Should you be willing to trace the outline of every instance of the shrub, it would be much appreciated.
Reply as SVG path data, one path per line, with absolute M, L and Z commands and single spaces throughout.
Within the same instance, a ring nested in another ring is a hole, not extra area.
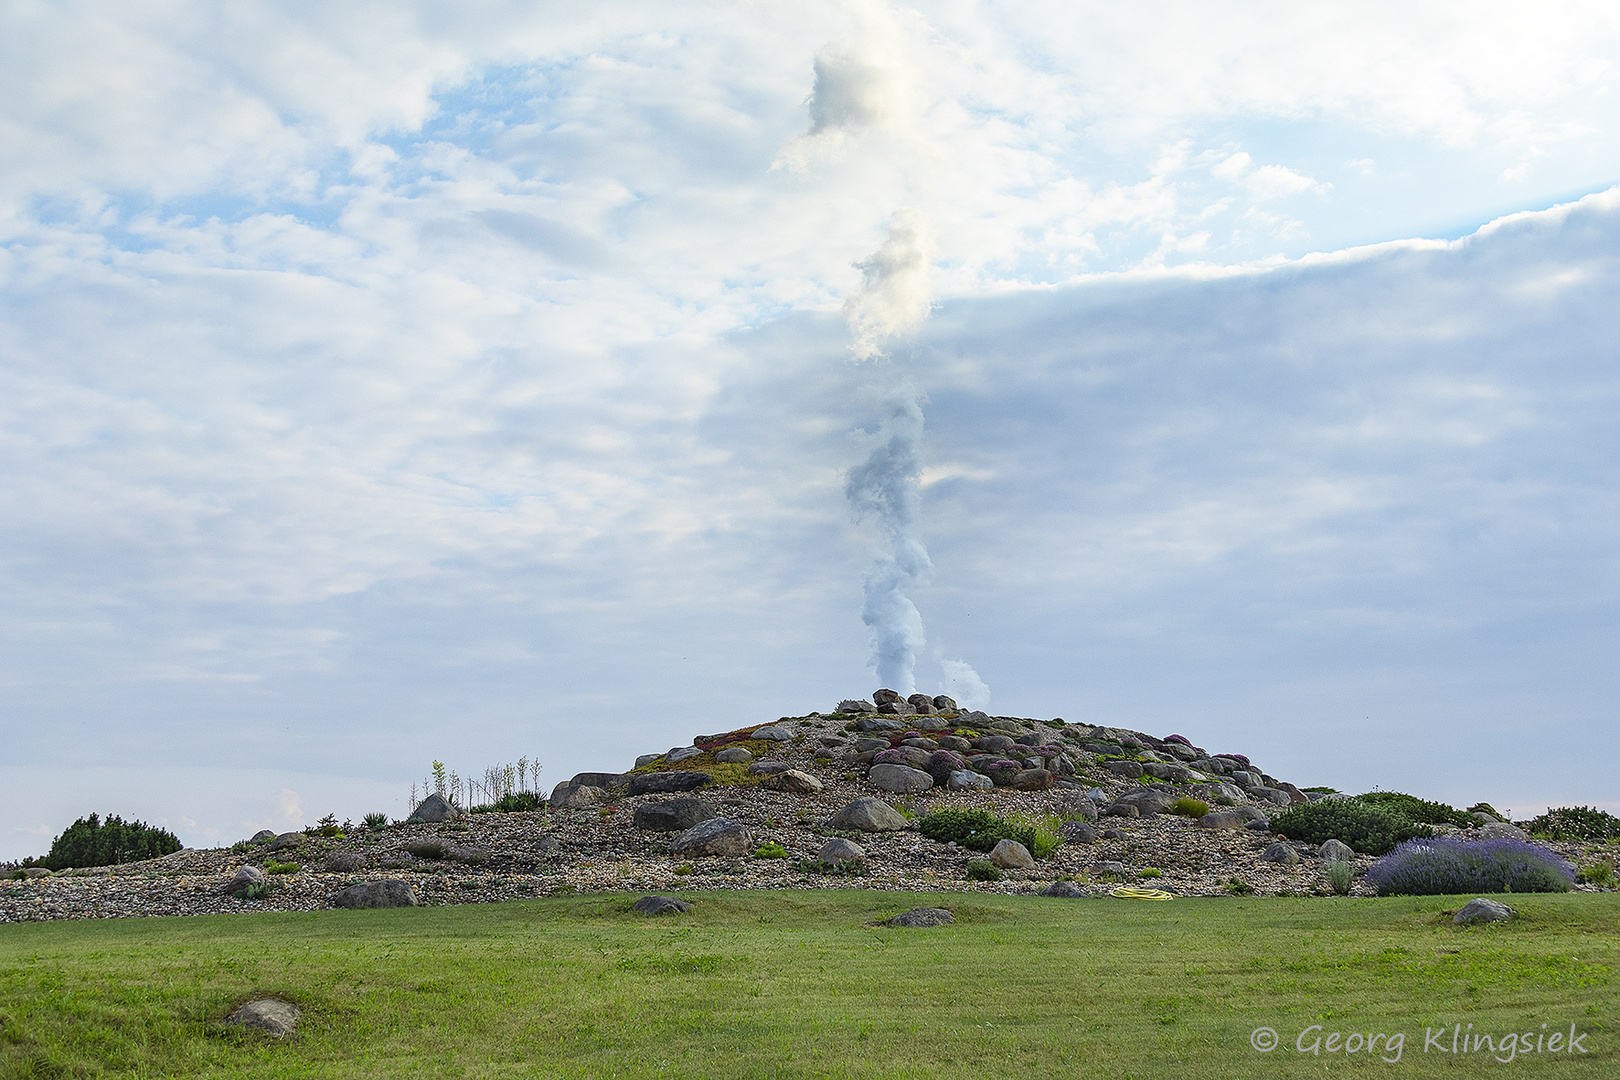
M 1225 883 L 1224 888 L 1227 893 L 1237 896 L 1245 896 L 1254 894 L 1254 887 L 1246 882 L 1236 877 L 1232 877 Z
M 1581 868 L 1577 875 L 1577 881 L 1611 889 L 1616 883 L 1616 870 L 1613 860 L 1605 857 L 1588 866 Z
M 1352 875 L 1352 869 L 1349 861 L 1341 860 L 1331 860 L 1326 867 L 1329 883 L 1336 895 L 1345 896 L 1350 894 Z
M 1003 877 L 1003 871 L 988 860 L 979 859 L 968 862 L 965 868 L 965 873 L 968 880 L 979 881 L 1000 881 Z
M 451 848 L 442 841 L 438 840 L 421 840 L 406 845 L 405 850 L 415 857 L 426 859 L 443 859 L 449 857 Z
M 1456 809 L 1446 804 L 1421 799 L 1415 796 L 1394 792 L 1371 792 L 1356 797 L 1356 801 L 1397 812 L 1412 822 L 1431 825 L 1442 824 L 1465 828 L 1478 827 L 1479 821 L 1470 814 Z
M 970 850 L 989 851 L 1003 838 L 1021 843 L 1037 858 L 1048 858 L 1062 842 L 1058 832 L 1062 822 L 1054 817 L 1035 819 L 1019 814 L 1003 818 L 983 809 L 941 809 L 924 816 L 918 823 L 919 830 L 926 837 L 941 842 L 953 841 Z
M 1405 841 L 1432 836 L 1433 832 L 1427 825 L 1415 823 L 1396 811 L 1367 804 L 1357 799 L 1331 799 L 1312 803 L 1298 804 L 1280 811 L 1271 818 L 1272 830 L 1290 839 L 1319 845 L 1329 839 L 1337 839 L 1361 854 L 1384 855 Z
M 378 812 L 369 813 L 363 818 L 364 823 L 369 830 L 374 832 L 381 831 L 387 827 L 389 823 L 389 819 L 386 814 Z
M 759 846 L 754 853 L 754 858 L 769 859 L 784 859 L 789 857 L 789 853 L 783 845 L 775 841 L 767 841 Z
M 483 804 L 472 807 L 470 812 L 475 814 L 488 813 L 540 812 L 546 809 L 548 800 L 545 796 L 532 792 L 509 793 L 492 803 Z
M 281 882 L 265 882 L 250 884 L 240 889 L 236 894 L 240 899 L 255 900 L 264 899 L 282 887 Z
M 285 862 L 267 861 L 264 865 L 264 869 L 268 874 L 284 875 L 296 873 L 301 869 L 299 864 L 291 862 Z
M 1152 867 L 1148 867 L 1138 871 L 1138 876 L 1142 878 L 1163 878 L 1163 871 L 1157 868 Z
M 1189 797 L 1183 797 L 1178 799 L 1167 809 L 1170 814 L 1192 818 L 1200 818 L 1209 812 L 1209 805 L 1204 801 Z
M 1469 840 L 1451 837 L 1407 841 L 1373 866 L 1367 873 L 1380 895 L 1444 895 L 1477 892 L 1567 892 L 1574 877 L 1574 868 L 1554 853 L 1539 846 L 1512 839 Z
M 1554 840 L 1601 840 L 1620 837 L 1620 819 L 1610 813 L 1586 806 L 1554 808 L 1533 819 L 1524 826 L 1529 832 L 1543 834 Z
M 69 868 L 106 866 L 161 857 L 180 850 L 182 845 L 174 833 L 136 821 L 126 822 L 111 814 L 104 820 L 94 813 L 76 821 L 53 840 L 47 855 L 37 861 L 29 860 L 27 864 L 43 866 L 54 871 Z
M 688 876 L 695 873 L 695 868 L 691 863 L 686 863 L 675 867 L 672 872 L 679 876 Z
M 1494 808 L 1491 804 L 1485 802 L 1481 802 L 1467 808 L 1467 812 L 1471 814 L 1479 812 L 1482 812 L 1498 820 L 1505 822 L 1509 820 L 1507 816 Z

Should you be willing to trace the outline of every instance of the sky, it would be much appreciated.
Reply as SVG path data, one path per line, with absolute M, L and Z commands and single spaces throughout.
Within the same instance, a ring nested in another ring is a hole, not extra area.
M 1394 790 L 1530 815 L 1549 805 L 1620 806 L 1606 754 L 1618 735 L 1620 592 L 1617 399 L 1620 395 L 1620 14 L 1609 4 L 949 3 L 522 4 L 16 2 L 0 7 L 0 781 L 0 860 L 42 854 L 55 834 L 90 811 L 161 823 L 195 847 L 381 810 L 399 818 L 435 759 L 466 776 L 523 757 L 542 760 L 544 786 L 715 733 L 871 694 L 880 666 L 993 711 L 1181 734 L 1301 785 Z

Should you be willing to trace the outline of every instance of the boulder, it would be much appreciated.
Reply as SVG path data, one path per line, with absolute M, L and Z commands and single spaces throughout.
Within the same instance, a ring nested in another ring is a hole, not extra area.
M 790 762 L 775 760 L 763 760 L 751 763 L 747 770 L 749 775 L 766 776 L 776 775 L 788 771 L 795 767 Z
M 754 760 L 754 755 L 747 748 L 739 746 L 732 746 L 721 749 L 714 755 L 717 762 L 727 764 L 748 764 Z
M 901 702 L 904 698 L 898 692 L 887 688 L 874 691 L 871 699 L 876 706 L 891 705 Z
M 913 718 L 913 726 L 919 730 L 934 731 L 944 731 L 950 728 L 950 722 L 938 716 L 924 715 Z
M 1061 826 L 1060 834 L 1065 842 L 1088 844 L 1095 843 L 1098 838 L 1098 833 L 1095 827 L 1087 822 L 1079 821 L 1068 821 Z
M 1233 806 L 1245 800 L 1243 790 L 1232 784 L 1221 781 L 1198 784 L 1194 789 L 1195 797 L 1214 805 Z
M 864 737 L 856 739 L 852 745 L 853 749 L 858 752 L 880 752 L 888 749 L 890 745 L 889 740 L 885 738 Z
M 1131 760 L 1110 760 L 1106 764 L 1107 770 L 1117 776 L 1127 779 L 1139 779 L 1144 773 L 1144 768 L 1141 763 Z
M 419 900 L 416 891 L 408 882 L 392 879 L 357 884 L 340 890 L 331 898 L 332 907 L 354 909 L 368 909 L 419 906 Z
M 629 782 L 629 794 L 633 796 L 685 792 L 694 790 L 709 785 L 713 779 L 709 773 L 698 771 L 670 771 L 632 775 Z
M 1489 839 L 1506 838 L 1529 841 L 1530 837 L 1526 831 L 1514 825 L 1502 822 L 1482 824 L 1470 833 L 1470 838 Z
M 893 793 L 915 793 L 925 791 L 934 786 L 934 780 L 928 773 L 905 765 L 881 763 L 872 766 L 868 773 L 867 779 L 875 787 Z
M 1347 845 L 1336 839 L 1329 839 L 1321 845 L 1318 852 L 1324 865 L 1337 861 L 1352 861 L 1355 857 L 1354 851 Z
M 652 895 L 640 898 L 632 906 L 632 911 L 645 916 L 655 916 L 669 914 L 683 914 L 689 912 L 692 907 L 691 903 L 671 897 Z
M 263 1031 L 272 1036 L 279 1038 L 292 1034 L 298 1022 L 300 1011 L 294 1004 L 277 999 L 266 998 L 249 1001 L 240 1006 L 227 1016 L 226 1023 Z
M 1135 805 L 1121 802 L 1114 802 L 1103 808 L 1101 812 L 1103 816 L 1135 818 L 1142 816 L 1139 808 Z
M 1096 876 L 1104 876 L 1108 875 L 1121 876 L 1126 875 L 1126 868 L 1122 862 L 1111 860 L 1103 860 L 1094 863 L 1091 867 L 1091 873 Z
M 352 852 L 337 852 L 328 856 L 324 864 L 325 871 L 331 873 L 354 873 L 363 869 L 366 863 L 365 859 L 362 855 Z
M 884 801 L 875 797 L 865 797 L 853 801 L 834 814 L 827 822 L 827 828 L 850 829 L 865 832 L 897 831 L 907 828 L 908 821 Z
M 954 770 L 948 775 L 945 786 L 949 790 L 957 791 L 962 790 L 988 790 L 994 788 L 994 783 L 990 777 L 969 769 Z
M 1453 923 L 1461 925 L 1473 925 L 1509 919 L 1514 915 L 1513 909 L 1497 901 L 1486 898 L 1476 898 L 1459 910 L 1453 918 Z
M 251 843 L 267 843 L 275 839 L 276 835 L 272 830 L 265 829 L 257 831 L 250 839 Z
M 822 782 L 814 776 L 797 769 L 790 769 L 767 777 L 762 783 L 765 788 L 796 794 L 813 794 L 821 792 L 824 788 Z
M 1228 779 L 1237 786 L 1245 790 L 1261 786 L 1259 779 L 1243 767 L 1237 767 L 1228 773 Z
M 841 862 L 864 861 L 867 856 L 864 848 L 848 838 L 832 838 L 819 849 L 816 858 L 818 862 L 828 865 Z
M 945 695 L 937 695 L 932 700 L 932 704 L 939 712 L 946 713 L 954 713 L 958 711 L 958 705 L 954 699 Z
M 683 832 L 718 815 L 710 804 L 700 799 L 688 798 L 646 803 L 637 807 L 632 816 L 633 827 L 647 831 L 664 832 Z
M 903 730 L 907 727 L 899 720 L 891 716 L 877 715 L 862 715 L 856 722 L 857 730 L 864 731 L 894 731 Z
M 1288 866 L 1295 866 L 1299 864 L 1300 859 L 1298 854 L 1290 844 L 1279 841 L 1272 843 L 1265 848 L 1261 855 L 1261 860 Z
M 753 739 L 780 742 L 787 742 L 792 740 L 793 732 L 786 726 L 778 724 L 759 728 L 750 733 L 749 737 Z
M 717 817 L 702 822 L 685 831 L 674 843 L 674 853 L 679 856 L 690 857 L 720 856 L 725 857 L 736 857 L 748 854 L 751 847 L 750 837 L 746 828 L 741 824 L 722 817 Z
M 598 807 L 607 800 L 607 793 L 603 788 L 587 785 L 577 784 L 573 781 L 560 782 L 554 789 L 548 802 L 552 809 L 586 809 Z
M 837 704 L 835 711 L 844 714 L 855 713 L 870 713 L 875 711 L 875 706 L 871 702 L 858 699 L 844 699 Z
M 280 834 L 268 845 L 271 852 L 298 848 L 307 843 L 308 838 L 304 833 L 295 831 Z
M 535 843 L 535 852 L 543 856 L 560 854 L 562 850 L 562 843 L 553 836 L 542 836 Z
M 670 749 L 664 756 L 666 763 L 673 764 L 696 757 L 700 756 L 705 752 L 694 746 L 688 746 Z
M 608 791 L 621 787 L 626 783 L 628 778 L 627 774 L 608 772 L 581 772 L 571 778 L 571 782 L 581 785 L 601 788 Z
M 1135 805 L 1138 809 L 1140 816 L 1149 817 L 1165 812 L 1180 797 L 1179 793 L 1156 788 L 1144 788 L 1124 794 L 1115 800 L 1115 804 Z
M 873 760 L 874 764 L 891 764 L 907 766 L 913 769 L 924 769 L 928 764 L 932 756 L 930 751 L 916 747 L 901 745 L 878 753 Z
M 238 869 L 231 881 L 225 888 L 226 893 L 237 897 L 250 886 L 264 884 L 267 879 L 264 871 L 259 866 L 245 865 Z
M 936 908 L 918 908 L 899 914 L 890 921 L 891 926 L 909 928 L 932 928 L 949 924 L 954 921 L 952 913 L 948 909 Z
M 1001 839 L 990 852 L 989 860 L 995 865 L 1004 869 L 1034 869 L 1036 864 L 1034 858 L 1026 847 L 1019 842 L 1008 839 Z
M 658 761 L 662 755 L 656 754 L 644 754 L 638 756 L 635 760 L 635 768 L 640 768 Z
M 1047 897 L 1066 898 L 1085 898 L 1088 894 L 1083 888 L 1072 881 L 1056 881 L 1042 891 L 1039 895 Z
M 1142 763 L 1142 772 L 1157 779 L 1180 783 L 1190 782 L 1194 778 L 1191 770 L 1179 764 L 1154 762 Z
M 1246 795 L 1252 800 L 1266 801 L 1282 806 L 1292 805 L 1292 799 L 1285 791 L 1271 787 L 1259 786 L 1247 789 Z
M 933 699 L 930 695 L 919 693 L 910 694 L 906 699 L 907 703 L 920 711 L 927 710 L 931 711 L 934 708 Z
M 1291 805 L 1307 804 L 1310 800 L 1306 794 L 1298 789 L 1295 785 L 1285 782 L 1279 782 L 1274 786 L 1289 797 Z
M 1011 786 L 1018 790 L 1027 791 L 1034 791 L 1047 790 L 1051 788 L 1056 776 L 1050 771 L 1044 768 L 1031 768 L 1020 771 L 1013 776 Z
M 1003 735 L 978 736 L 971 741 L 971 745 L 981 750 L 991 753 L 1004 753 L 1016 745 L 1012 739 Z
M 1248 820 L 1246 816 L 1236 811 L 1228 810 L 1226 811 L 1213 811 L 1205 814 L 1196 820 L 1195 824 L 1200 828 L 1216 830 L 1221 829 L 1240 829 L 1245 827 Z
M 1067 794 L 1060 797 L 1056 805 L 1057 810 L 1063 814 L 1077 817 L 1085 821 L 1095 821 L 1098 815 L 1096 803 L 1088 796 L 1077 792 L 1072 794 Z
M 901 746 L 921 749 L 932 752 L 938 750 L 938 744 L 936 740 L 919 734 L 912 734 L 902 739 Z
M 965 738 L 953 735 L 943 735 L 938 738 L 937 743 L 940 748 L 957 752 L 963 752 L 973 749 L 973 743 Z

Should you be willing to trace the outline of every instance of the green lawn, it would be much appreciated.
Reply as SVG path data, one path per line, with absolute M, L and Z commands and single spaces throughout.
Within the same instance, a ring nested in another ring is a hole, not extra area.
M 1460 899 L 1180 899 L 1167 903 L 848 891 L 693 893 L 694 913 L 650 920 L 628 912 L 629 896 L 554 898 L 497 905 L 174 919 L 0 925 L 0 1076 L 487 1077 L 1190 1077 L 1508 1075 L 1603 1077 L 1620 1075 L 1619 894 L 1510 896 L 1522 916 L 1511 924 L 1459 930 L 1442 914 Z M 1529 1053 L 1510 1064 L 1424 1049 L 1425 1030 L 1473 1023 L 1475 1032 L 1579 1030 L 1587 1054 Z M 256 995 L 284 996 L 306 1010 L 298 1035 L 282 1042 L 230 1030 L 220 1022 L 236 1003 Z M 1400 1062 L 1341 1052 L 1310 1057 L 1293 1049 L 1300 1030 L 1320 1023 L 1323 1032 L 1405 1034 Z M 934 930 L 887 929 L 879 921 L 911 906 L 947 906 L 958 924 Z M 1284 1045 L 1267 1054 L 1251 1048 L 1252 1030 L 1273 1027 Z

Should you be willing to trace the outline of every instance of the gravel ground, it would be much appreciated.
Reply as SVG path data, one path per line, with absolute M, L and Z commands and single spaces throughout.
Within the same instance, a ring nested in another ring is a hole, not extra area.
M 827 789 L 815 795 L 795 795 L 752 786 L 711 788 L 696 793 L 725 817 L 748 826 L 756 842 L 776 840 L 790 852 L 790 858 L 676 858 L 671 852 L 676 834 L 639 831 L 630 822 L 636 806 L 671 796 L 626 797 L 599 809 L 478 815 L 440 824 L 399 825 L 340 838 L 310 837 L 300 845 L 272 853 L 259 844 L 246 851 L 188 849 L 158 860 L 0 883 L 0 922 L 310 910 L 327 907 L 336 890 L 358 882 L 392 878 L 411 882 L 424 905 L 480 903 L 573 892 L 651 892 L 727 888 L 862 888 L 880 890 L 1034 893 L 1059 878 L 1074 878 L 1099 897 L 1119 883 L 1159 888 L 1181 896 L 1225 896 L 1234 877 L 1261 895 L 1332 895 L 1324 870 L 1311 845 L 1295 844 L 1301 863 L 1290 868 L 1261 860 L 1261 852 L 1278 837 L 1246 830 L 1208 830 L 1180 817 L 1102 818 L 1096 827 L 1118 829 L 1123 837 L 1090 844 L 1066 843 L 1034 871 L 1009 870 L 999 883 L 967 881 L 965 864 L 984 855 L 928 840 L 914 830 L 860 835 L 828 831 L 822 823 L 854 798 L 878 794 L 850 765 L 829 756 L 812 735 L 841 736 L 840 725 L 812 720 L 800 723 L 801 738 L 770 753 L 821 780 Z M 950 793 L 936 790 L 914 797 L 908 808 L 918 815 L 946 806 L 987 807 L 1001 813 L 1058 814 L 1067 791 Z M 851 836 L 868 852 L 867 873 L 856 877 L 807 873 L 799 866 L 834 835 Z M 262 900 L 238 900 L 223 891 L 240 866 L 271 861 L 296 862 L 302 869 L 270 877 L 282 887 Z M 1112 798 L 1141 786 L 1084 764 L 1072 780 L 1082 788 L 1101 787 Z M 476 854 L 476 862 L 415 858 L 406 847 L 433 839 Z M 350 874 L 323 871 L 327 858 L 342 851 L 360 855 L 365 866 Z M 1124 864 L 1125 877 L 1102 880 L 1092 866 L 1106 860 Z M 1355 895 L 1371 895 L 1360 875 L 1373 859 L 1357 857 Z M 1560 855 L 1577 862 L 1581 845 L 1553 844 Z M 1140 876 L 1149 867 L 1163 876 Z

